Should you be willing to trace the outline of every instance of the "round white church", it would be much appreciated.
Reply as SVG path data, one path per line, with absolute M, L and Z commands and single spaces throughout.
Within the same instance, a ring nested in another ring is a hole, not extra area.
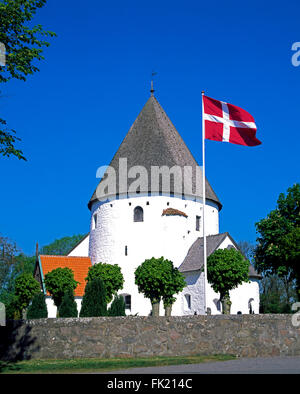
M 201 169 L 172 123 L 154 96 L 153 92 L 122 142 L 88 204 L 91 213 L 89 234 L 67 256 L 61 256 L 55 260 L 58 265 L 67 266 L 71 264 L 76 279 L 75 257 L 79 263 L 88 257 L 91 264 L 101 263 L 118 264 L 124 277 L 124 288 L 118 292 L 125 298 L 126 314 L 148 316 L 152 310 L 150 301 L 141 294 L 135 284 L 134 271 L 146 259 L 163 257 L 172 261 L 185 277 L 187 286 L 176 297 L 172 310 L 172 315 L 190 315 L 207 313 L 208 308 L 213 315 L 222 313 L 219 294 L 215 293 L 208 283 L 206 290 L 206 312 L 204 303 L 203 240 L 203 194 Z M 239 248 L 228 232 L 219 234 L 219 215 L 222 205 L 210 184 L 206 181 L 205 228 L 208 256 L 219 248 Z M 230 292 L 232 314 L 259 313 L 259 282 L 260 277 L 249 262 L 249 282 L 241 285 Z M 46 262 L 46 256 L 39 256 L 36 273 L 42 284 L 44 274 L 50 269 Z M 48 295 L 48 317 L 55 317 L 56 313 L 52 300 Z M 76 298 L 79 308 L 83 294 L 78 293 Z M 164 315 L 162 302 L 159 314 Z

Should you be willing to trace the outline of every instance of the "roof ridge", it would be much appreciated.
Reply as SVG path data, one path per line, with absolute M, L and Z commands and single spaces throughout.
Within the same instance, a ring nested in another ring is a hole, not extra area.
M 230 234 L 228 232 L 224 232 L 222 233 L 214 234 L 206 235 L 206 238 L 210 237 L 214 237 L 228 235 Z M 203 235 L 202 237 L 199 237 L 195 240 L 199 239 L 199 240 L 203 239 Z
M 50 257 L 65 258 L 75 258 L 79 259 L 77 258 L 88 259 L 86 258 L 90 259 L 90 257 L 88 256 L 76 256 L 60 255 L 43 255 L 39 254 L 39 257 Z

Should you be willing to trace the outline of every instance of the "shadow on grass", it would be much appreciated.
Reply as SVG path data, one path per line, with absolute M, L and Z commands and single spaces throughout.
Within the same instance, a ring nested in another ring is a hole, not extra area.
M 0 373 L 13 372 L 15 372 L 20 371 L 20 367 L 14 362 L 4 361 L 0 361 Z

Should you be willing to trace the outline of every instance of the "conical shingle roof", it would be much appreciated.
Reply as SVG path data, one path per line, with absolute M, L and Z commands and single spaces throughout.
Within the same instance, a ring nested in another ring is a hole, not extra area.
M 183 177 L 182 182 L 182 189 L 178 191 L 171 178 L 170 192 L 175 194 L 184 190 L 184 167 L 191 167 L 193 176 L 191 177 L 191 181 L 193 193 L 196 197 L 201 198 L 203 194 L 202 181 L 202 173 L 200 167 L 196 175 L 196 167 L 199 167 L 196 161 L 172 123 L 155 97 L 151 96 L 148 100 L 127 134 L 109 165 L 116 170 L 117 194 L 119 189 L 119 159 L 127 158 L 127 166 L 128 170 L 134 166 L 143 166 L 147 171 L 149 175 L 149 182 L 146 190 L 140 190 L 140 193 L 145 192 L 155 192 L 164 191 L 159 184 L 159 190 L 154 190 L 155 187 L 151 184 L 151 167 L 156 166 L 160 167 L 165 166 L 170 167 L 177 166 L 181 168 Z M 217 203 L 220 210 L 222 206 L 218 198 L 206 179 L 206 198 Z M 92 203 L 97 200 L 99 186 L 101 186 L 102 178 L 89 203 L 89 208 L 91 208 Z M 128 179 L 127 188 L 133 180 Z

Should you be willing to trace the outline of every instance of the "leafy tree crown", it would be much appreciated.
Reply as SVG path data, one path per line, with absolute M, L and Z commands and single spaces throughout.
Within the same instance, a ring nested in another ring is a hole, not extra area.
M 259 235 L 257 239 L 257 245 L 255 249 L 255 267 L 258 271 L 267 275 L 277 274 L 281 277 L 288 277 L 297 281 L 298 290 L 300 293 L 300 247 L 300 184 L 296 184 L 287 189 L 287 194 L 281 193 L 277 201 L 277 207 L 268 214 L 267 217 L 256 223 L 256 230 Z
M 20 310 L 27 308 L 30 302 L 31 301 L 35 294 L 41 291 L 40 286 L 40 285 L 34 278 L 32 274 L 28 273 L 24 273 L 15 279 L 15 293 L 17 304 Z
M 228 295 L 230 290 L 235 288 L 244 282 L 249 282 L 249 263 L 239 251 L 233 248 L 229 249 L 218 249 L 207 258 L 207 271 L 208 281 L 213 287 L 214 291 L 221 294 L 221 298 Z
M 40 24 L 31 27 L 31 22 L 38 10 L 46 4 L 46 0 L 2 0 L 0 3 L 0 42 L 5 45 L 5 66 L 0 66 L 0 83 L 5 83 L 14 78 L 20 80 L 26 81 L 27 76 L 39 71 L 36 62 L 44 59 L 43 54 L 43 47 L 48 47 L 50 44 L 43 37 L 53 37 L 57 35 L 53 32 L 44 30 Z M 26 160 L 21 150 L 15 147 L 15 143 L 21 139 L 16 136 L 16 131 L 7 128 L 7 122 L 0 118 L 0 155 L 8 157 L 12 155 L 19 159 Z
M 79 282 L 75 280 L 73 272 L 70 268 L 66 267 L 63 268 L 59 267 L 49 272 L 45 275 L 44 282 L 47 290 L 51 295 L 56 306 L 59 307 L 65 292 L 70 288 L 73 292 L 77 286 Z
M 184 288 L 185 284 L 184 278 L 177 268 L 174 268 L 172 261 L 163 258 L 165 257 L 157 258 L 146 259 L 135 271 L 135 283 L 137 284 L 139 292 L 143 293 L 145 297 L 150 299 L 152 303 L 159 302 L 164 297 L 166 304 L 172 304 L 175 300 L 173 296 Z

